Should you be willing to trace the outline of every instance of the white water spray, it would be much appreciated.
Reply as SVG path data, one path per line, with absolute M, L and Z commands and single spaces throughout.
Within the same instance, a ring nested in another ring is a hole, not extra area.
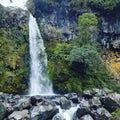
M 53 94 L 52 87 L 52 85 L 50 81 L 47 76 L 47 59 L 45 51 L 45 49 L 44 45 L 43 40 L 40 33 L 36 20 L 32 15 L 30 15 L 29 22 L 29 46 L 31 59 L 31 63 L 30 68 L 31 66 L 30 72 L 31 70 L 30 79 L 30 89 L 29 91 L 30 95 L 39 95 L 44 94 L 42 95 L 48 94 L 46 95 Z
M 74 114 L 77 110 L 79 106 L 78 104 L 77 106 L 73 107 L 69 108 L 71 109 L 65 110 L 61 109 L 60 106 L 57 106 L 58 110 L 59 108 L 59 113 L 58 113 L 51 119 L 54 120 L 73 120 L 73 116 Z

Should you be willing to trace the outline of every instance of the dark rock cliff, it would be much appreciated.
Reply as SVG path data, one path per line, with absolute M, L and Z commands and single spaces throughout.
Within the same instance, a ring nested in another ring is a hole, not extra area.
M 66 38 L 68 40 L 73 38 L 75 33 L 74 34 L 74 29 L 76 22 L 77 18 L 76 20 L 75 13 L 74 15 L 71 11 L 70 3 L 67 1 L 61 2 L 57 1 L 53 2 L 46 2 L 42 0 L 38 1 L 37 0 L 33 0 L 34 6 L 34 10 L 30 8 L 30 11 L 34 11 L 33 13 L 34 15 L 40 23 L 43 29 L 42 29 L 44 33 L 50 37 L 56 37 L 62 39 L 62 40 Z
M 33 2 L 32 7 L 29 8 L 37 19 L 40 24 L 41 24 L 43 33 L 44 33 L 50 37 L 56 37 L 61 39 L 62 40 L 69 40 L 73 38 L 76 34 L 74 27 L 77 26 L 77 20 L 79 15 L 86 12 L 92 12 L 96 14 L 99 20 L 99 34 L 98 41 L 105 45 L 103 46 L 109 47 L 109 42 L 115 40 L 119 40 L 120 38 L 120 19 L 119 8 L 118 8 L 114 10 L 108 11 L 96 9 L 94 5 L 94 8 L 92 5 L 92 7 L 88 5 L 86 8 L 82 8 L 80 5 L 77 9 L 78 10 L 74 10 L 70 3 L 70 0 L 66 0 L 61 2 L 59 1 L 54 0 L 50 2 L 49 2 L 42 0 L 29 0 Z M 58 31 L 59 29 L 59 33 Z

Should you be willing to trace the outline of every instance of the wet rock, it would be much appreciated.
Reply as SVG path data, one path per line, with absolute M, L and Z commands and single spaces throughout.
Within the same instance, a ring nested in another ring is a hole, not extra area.
M 4 118 L 6 113 L 6 109 L 2 103 L 0 101 L 0 120 L 4 120 L 2 119 Z
M 65 98 L 66 97 L 61 97 L 60 101 L 60 105 L 62 109 L 69 109 L 71 106 L 71 101 Z
M 43 105 L 36 106 L 31 110 L 30 115 L 31 113 L 31 118 L 32 120 L 36 119 L 45 120 L 52 119 L 53 116 L 57 113 L 58 113 L 58 109 L 57 108 L 52 106 L 53 105 L 48 104 L 45 104 Z
M 36 97 L 32 96 L 30 99 L 30 103 L 35 106 L 37 104 L 37 100 Z
M 15 109 L 21 110 L 25 109 L 29 109 L 31 105 L 30 102 L 29 98 L 23 97 L 24 98 L 20 99 L 17 105 L 15 105 Z
M 56 114 L 52 119 L 53 120 L 65 120 L 65 117 L 60 113 Z
M 83 91 L 82 96 L 83 98 L 88 99 L 92 99 L 93 98 L 93 94 L 92 96 L 91 91 L 87 90 L 85 91 Z
M 101 102 L 98 97 L 92 97 L 94 98 L 89 100 L 90 107 L 95 109 L 101 106 L 102 106 Z
M 57 105 L 60 105 L 60 98 L 56 98 L 51 101 Z
M 120 94 L 114 93 L 111 94 L 106 96 L 105 96 L 101 98 L 101 102 L 104 106 L 109 112 L 113 112 L 118 108 L 120 107 Z
M 80 108 L 84 107 L 89 108 L 90 106 L 89 101 L 84 99 L 83 97 L 79 102 L 79 104 Z
M 17 120 L 24 120 L 22 119 L 27 120 L 30 118 L 30 117 L 28 113 L 28 110 L 24 110 L 22 111 L 16 111 L 11 114 L 8 118 L 10 120 L 14 120 L 12 119 Z
M 79 102 L 78 95 L 75 93 L 71 93 L 70 97 L 69 98 L 74 104 L 78 104 Z
M 35 108 L 34 106 L 30 112 L 31 119 L 32 119 L 39 115 L 41 111 L 40 110 L 40 106 L 35 106 Z
M 11 112 L 15 112 L 13 111 L 15 110 L 13 106 L 12 106 L 8 103 L 4 102 L 3 105 L 5 106 L 6 110 L 6 116 L 8 116 L 13 113 Z
M 90 109 L 85 107 L 81 108 L 78 108 L 74 115 L 73 120 L 75 120 L 79 119 L 83 116 L 89 114 L 90 114 Z
M 100 120 L 108 120 L 112 119 L 112 115 L 104 108 L 99 108 L 96 110 Z
M 84 116 L 79 119 L 81 120 L 95 120 L 89 115 L 84 115 Z
M 55 114 L 56 114 L 60 111 L 56 108 L 54 109 L 53 109 L 50 111 L 46 111 L 40 114 L 39 117 L 40 120 L 51 120 Z
M 3 101 L 5 97 L 3 92 L 0 92 L 0 101 L 2 102 Z
M 43 101 L 43 97 L 42 97 L 38 95 L 37 95 L 33 97 L 34 100 L 35 98 L 38 103 Z M 31 98 L 31 104 L 35 104 L 35 101 L 32 101 L 32 96 Z

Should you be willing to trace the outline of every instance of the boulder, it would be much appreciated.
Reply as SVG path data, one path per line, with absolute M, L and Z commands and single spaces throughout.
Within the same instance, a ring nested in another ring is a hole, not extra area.
M 104 108 L 98 108 L 96 111 L 98 115 L 100 120 L 111 120 L 112 119 L 112 115 Z
M 94 98 L 89 100 L 90 107 L 95 108 L 95 109 L 99 107 L 100 106 L 102 106 L 101 102 L 98 97 L 92 97 Z
M 30 112 L 31 119 L 35 118 L 36 116 L 40 115 L 41 110 L 40 112 L 40 106 L 35 106 L 35 108 L 34 106 Z
M 65 117 L 60 113 L 56 114 L 52 119 L 53 120 L 65 120 Z
M 115 49 L 120 49 L 120 40 L 115 40 L 111 42 L 112 47 Z
M 81 120 L 95 120 L 89 115 L 84 115 L 84 116 L 79 119 Z
M 0 101 L 0 120 L 4 120 L 2 119 L 4 118 L 6 113 L 6 109 L 2 103 Z
M 60 101 L 60 105 L 62 109 L 69 109 L 71 106 L 71 101 L 65 98 L 66 97 L 61 97 Z
M 85 107 L 81 108 L 78 108 L 76 112 L 74 113 L 73 120 L 76 120 L 81 118 L 81 117 L 85 115 L 90 114 L 90 109 Z
M 37 100 L 36 97 L 32 96 L 30 99 L 30 103 L 35 106 L 37 104 Z
M 70 99 L 74 104 L 78 104 L 79 102 L 78 96 L 77 95 L 75 96 L 70 97 Z
M 22 119 L 27 120 L 30 118 L 28 111 L 29 110 L 23 110 L 21 111 L 17 111 L 13 112 L 10 116 L 9 114 L 8 120 L 14 120 L 12 119 L 17 120 L 24 120 Z
M 2 102 L 3 101 L 5 97 L 3 92 L 0 92 L 0 101 Z
M 15 109 L 17 109 L 21 111 L 21 110 L 25 109 L 29 109 L 31 106 L 29 98 L 23 97 L 25 98 L 20 99 L 17 105 L 15 105 Z
M 92 95 L 90 90 L 86 90 L 85 92 L 84 90 L 81 96 L 86 99 L 92 99 L 93 97 L 93 95 Z
M 60 105 L 60 98 L 56 98 L 51 101 L 57 105 Z
M 101 98 L 101 102 L 104 106 L 109 112 L 113 112 L 118 108 L 120 107 L 120 94 L 115 93 L 111 93 L 113 94 L 110 94 Z
M 57 113 L 58 113 L 59 110 L 55 107 L 48 103 L 49 104 L 47 104 L 36 106 L 30 111 L 31 119 L 34 120 L 38 119 L 43 120 L 53 119 L 51 118 Z
M 90 107 L 89 100 L 87 100 L 83 98 L 79 101 L 79 105 L 81 109 L 83 107 L 89 108 Z
M 10 115 L 14 110 L 15 110 L 13 106 L 12 106 L 8 103 L 4 102 L 3 105 L 5 106 L 6 110 L 6 116 Z

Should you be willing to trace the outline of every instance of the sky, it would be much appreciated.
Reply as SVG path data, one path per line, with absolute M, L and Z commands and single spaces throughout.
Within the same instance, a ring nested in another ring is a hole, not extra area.
M 0 4 L 1 4 L 6 7 L 12 6 L 13 7 L 19 7 L 20 8 L 25 9 L 25 2 L 26 4 L 27 0 L 0 0 Z M 10 2 L 11 1 L 13 2 Z

